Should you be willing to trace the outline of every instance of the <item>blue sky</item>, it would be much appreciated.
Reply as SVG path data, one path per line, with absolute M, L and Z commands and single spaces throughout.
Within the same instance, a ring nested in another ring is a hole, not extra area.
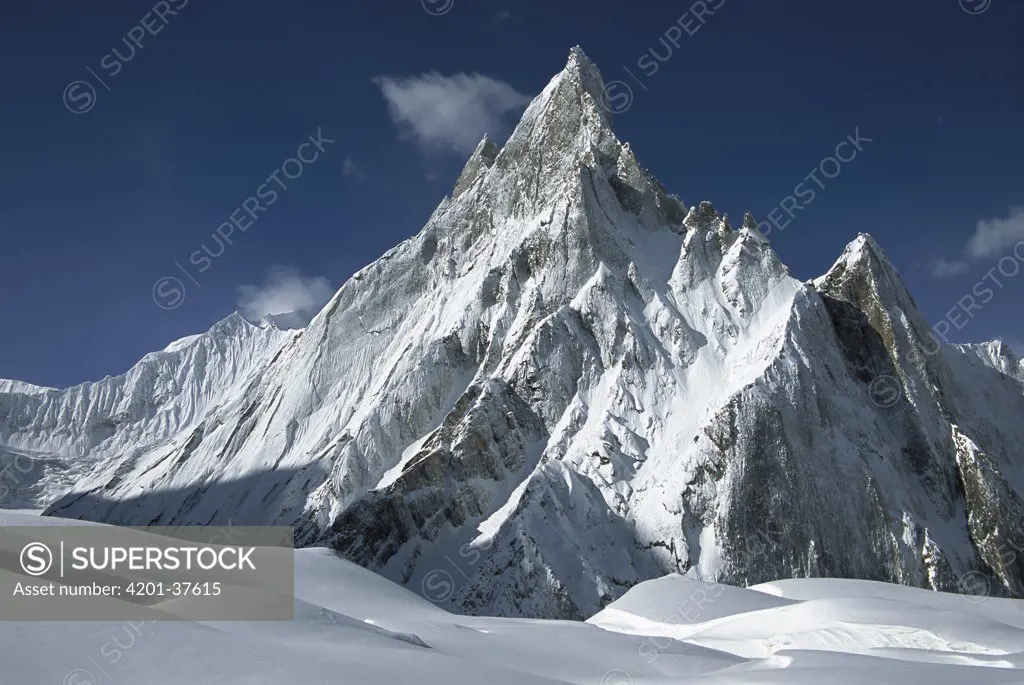
M 909 0 L 899 3 L 832 0 L 665 2 L 498 0 L 203 1 L 78 3 L 57 0 L 46 3 L 5 3 L 0 12 L 3 105 L 0 114 L 0 376 L 59 387 L 122 372 L 147 352 L 207 327 L 239 306 L 254 313 L 287 303 L 319 301 L 361 267 L 418 230 L 451 186 L 465 159 L 466 139 L 506 134 L 524 105 L 564 65 L 570 47 L 579 43 L 615 85 L 616 131 L 668 188 L 691 204 L 707 199 L 737 220 L 747 210 L 764 220 L 806 177 L 854 131 L 871 140 L 797 212 L 770 236 L 782 258 L 801 279 L 823 274 L 858 232 L 872 232 L 900 270 L 929 321 L 951 320 L 949 340 L 1024 339 L 1021 302 L 1024 284 L 1012 246 L 1024 236 L 1024 131 L 1024 7 L 1016 0 Z M 190 258 L 203 244 L 218 252 L 211 234 L 235 215 L 233 242 L 202 271 Z M 267 178 L 298 153 L 311 162 L 284 168 L 286 189 Z M 260 191 L 267 202 L 251 222 L 241 205 Z M 982 282 L 994 293 L 955 309 Z

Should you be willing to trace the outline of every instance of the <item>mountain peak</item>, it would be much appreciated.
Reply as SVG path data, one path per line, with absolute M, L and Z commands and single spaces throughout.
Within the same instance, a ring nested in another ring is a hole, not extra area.
M 557 78 L 567 77 L 577 86 L 578 90 L 589 94 L 600 107 L 600 109 L 605 116 L 605 122 L 611 127 L 611 114 L 606 102 L 607 98 L 604 80 L 598 67 L 583 51 L 581 47 L 575 46 L 570 51 L 566 67 Z
M 598 92 L 603 91 L 604 83 L 600 71 L 597 66 L 584 52 L 581 47 L 577 45 L 570 49 L 567 63 L 564 71 L 579 77 L 581 81 L 585 81 L 589 84 L 598 86 Z
M 848 244 L 847 251 L 860 257 L 864 257 L 888 263 L 888 259 L 880 246 L 870 233 L 859 233 L 857 237 Z
M 494 158 L 500 151 L 500 146 L 490 138 L 489 134 L 485 133 L 472 154 L 475 156 L 480 156 L 488 159 L 492 163 Z
M 623 146 L 613 132 L 611 116 L 604 100 L 604 83 L 598 69 L 579 47 L 571 49 L 565 68 L 557 73 L 529 105 L 511 135 L 501 149 L 487 138 L 481 141 L 467 162 L 456 184 L 452 199 L 462 196 L 484 176 L 496 178 L 495 183 L 503 187 L 504 191 L 488 190 L 514 199 L 512 211 L 520 213 L 542 208 L 561 193 L 566 184 L 576 183 L 582 169 L 587 168 L 601 176 L 616 173 Z
M 719 214 L 710 201 L 702 201 L 698 204 L 690 208 L 683 222 L 684 226 L 691 230 L 702 232 L 712 230 L 722 234 L 732 232 L 726 215 Z
M 318 312 L 318 310 L 311 309 L 305 309 L 273 314 L 266 314 L 259 322 L 265 325 L 270 326 L 282 331 L 291 330 L 298 330 L 306 328 Z
M 570 48 L 569 55 L 569 65 L 574 62 L 581 63 L 593 64 L 592 60 L 587 56 L 580 45 L 577 45 Z
M 456 198 L 475 183 L 482 173 L 491 167 L 501 150 L 500 146 L 492 140 L 485 134 L 467 161 L 456 182 L 452 197 Z
M 577 45 L 570 50 L 566 66 L 553 78 L 545 89 L 534 101 L 524 114 L 523 123 L 537 118 L 551 122 L 556 128 L 579 129 L 582 122 L 591 131 L 593 139 L 611 137 L 612 117 L 606 101 L 605 84 L 599 68 Z
M 829 271 L 815 282 L 818 286 L 827 286 L 831 283 L 846 281 L 852 274 L 870 274 L 873 280 L 887 282 L 899 291 L 906 290 L 898 273 L 882 249 L 869 233 L 861 233 L 847 245 L 842 254 Z

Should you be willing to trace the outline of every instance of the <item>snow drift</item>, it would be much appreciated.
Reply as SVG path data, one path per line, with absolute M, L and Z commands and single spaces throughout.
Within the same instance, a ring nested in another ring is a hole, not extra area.
M 295 621 L 250 623 L 140 622 L 0 623 L 0 657 L 5 682 L 30 684 L 119 682 L 156 684 L 279 685 L 348 682 L 400 685 L 566 685 L 639 685 L 643 683 L 785 683 L 789 685 L 902 685 L 921 682 L 936 685 L 1016 685 L 1024 681 L 1024 613 L 1014 600 L 968 601 L 963 597 L 877 583 L 828 579 L 790 580 L 744 590 L 676 575 L 638 585 L 587 623 L 459 616 L 450 614 L 408 591 L 319 547 L 296 551 Z M 12 525 L 57 523 L 61 520 L 7 514 Z

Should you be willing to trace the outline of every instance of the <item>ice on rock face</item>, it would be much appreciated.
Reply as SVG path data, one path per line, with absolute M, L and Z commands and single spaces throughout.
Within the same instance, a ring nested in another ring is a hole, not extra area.
M 793 279 L 748 214 L 737 231 L 708 201 L 689 208 L 641 167 L 632 148 L 616 139 L 597 67 L 576 47 L 566 66 L 533 101 L 503 147 L 485 138 L 422 230 L 353 276 L 302 332 L 281 332 L 228 320 L 223 331 L 146 358 L 110 391 L 79 400 L 83 390 L 39 391 L 0 381 L 0 444 L 89 466 L 50 506 L 50 513 L 122 524 L 272 524 L 296 526 L 299 544 L 328 544 L 367 567 L 428 596 L 440 570 L 454 581 L 438 602 L 469 613 L 578 618 L 593 615 L 639 582 L 670 572 L 691 572 L 738 586 L 807 575 L 861 578 L 955 591 L 963 574 L 977 573 L 1003 594 L 1020 593 L 1019 568 L 995 558 L 1021 508 L 1024 389 L 1019 360 L 988 346 L 938 346 L 892 265 L 871 237 L 858 236 L 826 275 L 808 285 Z

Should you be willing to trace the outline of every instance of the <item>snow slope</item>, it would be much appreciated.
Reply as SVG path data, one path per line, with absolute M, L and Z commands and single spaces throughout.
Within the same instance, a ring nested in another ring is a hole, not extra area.
M 696 682 L 723 683 L 896 683 L 901 682 L 958 683 L 1019 683 L 1024 675 L 1024 603 L 1016 600 L 975 599 L 868 581 L 825 579 L 789 580 L 742 589 L 702 582 L 693 577 L 671 576 L 639 585 L 587 622 L 605 629 L 628 634 L 651 636 L 640 660 L 631 661 L 621 674 L 620 682 L 641 682 L 645 664 L 658 661 L 660 647 L 679 641 L 715 649 L 744 658 L 744 663 L 698 678 Z
M 736 228 L 707 201 L 691 207 L 665 190 L 614 132 L 599 71 L 577 47 L 565 67 L 534 100 L 503 147 L 485 138 L 422 231 L 353 276 L 301 333 L 243 356 L 225 355 L 223 384 L 212 384 L 213 401 L 182 391 L 180 400 L 155 401 L 151 384 L 115 397 L 143 408 L 132 422 L 112 424 L 107 404 L 81 399 L 67 411 L 2 411 L 34 401 L 19 385 L 0 396 L 0 443 L 37 455 L 106 457 L 47 508 L 47 513 L 119 524 L 278 524 L 295 526 L 300 545 L 330 545 L 345 557 L 462 613 L 564 619 L 589 618 L 639 583 L 674 571 L 741 586 L 794 577 L 844 577 L 947 590 L 1024 597 L 1024 380 L 1019 359 L 1003 346 L 938 346 L 895 269 L 870 235 L 856 236 L 826 275 L 808 284 L 793 279 L 748 214 Z
M 204 334 L 185 337 L 142 359 L 125 374 L 60 390 L 0 379 L 0 507 L 31 507 L 47 505 L 85 477 L 92 468 L 107 461 L 115 470 L 124 459 L 168 442 L 191 427 L 253 379 L 253 374 L 296 336 L 296 332 L 269 322 L 251 323 L 236 313 L 221 321 Z
M 406 590 L 321 548 L 297 549 L 295 621 L 287 622 L 237 623 L 156 622 L 140 623 L 0 623 L 0 658 L 4 682 L 24 684 L 121 682 L 157 685 L 299 685 L 342 682 L 430 685 L 498 685 L 688 683 L 702 684 L 783 683 L 790 685 L 891 685 L 922 681 L 935 685 L 1017 685 L 1024 681 L 1024 618 L 1017 601 L 989 599 L 978 604 L 959 597 L 882 584 L 832 580 L 792 581 L 746 590 L 675 576 L 640 584 L 587 623 L 470 617 L 450 614 Z M 8 513 L 11 525 L 62 523 L 58 520 Z

